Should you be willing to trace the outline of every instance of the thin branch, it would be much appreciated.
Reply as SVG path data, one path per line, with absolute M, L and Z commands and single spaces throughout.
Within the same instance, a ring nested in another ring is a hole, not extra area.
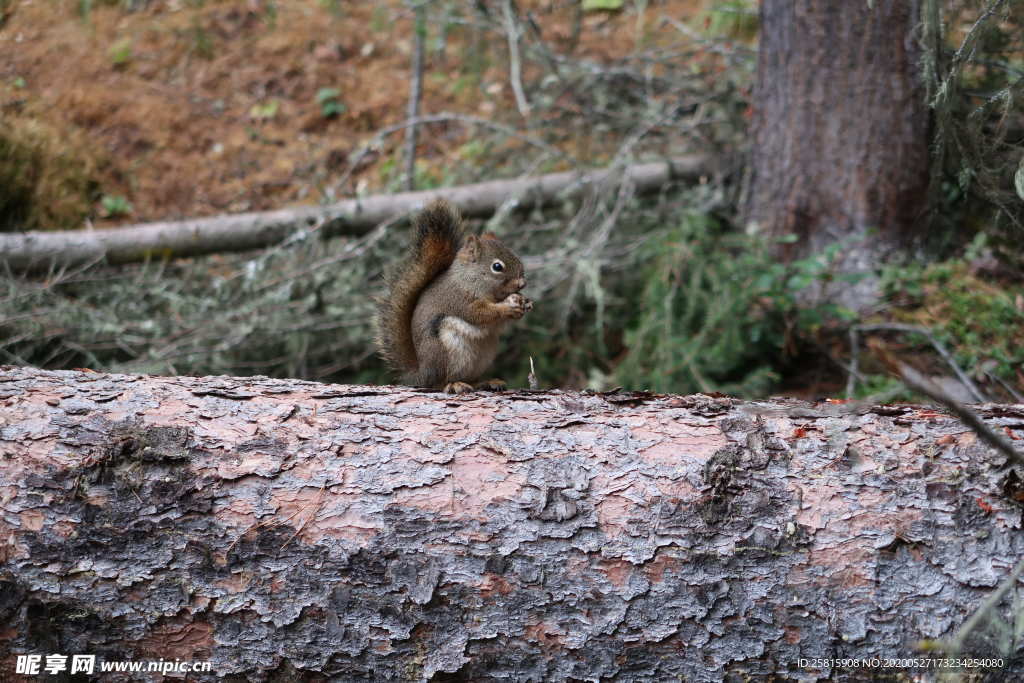
M 414 32 L 414 45 L 412 59 L 412 78 L 410 94 L 407 111 L 407 121 L 414 121 L 406 128 L 405 151 L 405 189 L 412 192 L 415 188 L 415 169 L 417 136 L 418 130 L 415 121 L 419 117 L 420 104 L 422 97 L 422 85 L 424 54 L 424 48 L 426 29 L 425 6 L 421 4 L 415 8 Z
M 855 392 L 857 380 L 861 378 L 859 371 L 859 350 L 858 327 L 855 325 L 850 327 L 849 331 L 851 359 L 849 364 L 847 381 L 845 391 L 845 399 L 852 399 Z
M 922 374 L 904 363 L 897 361 L 889 357 L 887 362 L 897 373 L 908 387 L 936 401 L 945 407 L 976 433 L 983 441 L 1003 454 L 1015 464 L 1024 466 L 1024 454 L 1016 450 L 1013 445 L 983 422 L 980 417 L 947 394 L 944 390 Z
M 952 81 L 958 76 L 964 65 L 972 60 L 975 49 L 975 43 L 980 35 L 980 30 L 995 13 L 1005 4 L 1007 0 L 993 0 L 985 9 L 962 40 L 961 44 L 953 57 L 948 73 L 941 83 L 935 100 L 932 104 L 933 107 L 937 106 L 938 101 L 952 95 Z
M 520 30 L 517 23 L 511 0 L 505 0 L 502 4 L 510 57 L 510 79 L 519 112 L 525 118 L 529 116 L 531 108 L 523 90 L 521 75 L 521 61 L 519 47 Z
M 1020 403 L 1024 403 L 1024 397 L 1011 385 L 994 373 L 990 371 L 986 371 L 986 375 L 991 379 L 1001 385 L 1008 395 L 1010 395 L 1015 402 Z
M 977 403 L 984 403 L 987 399 L 970 378 L 959 366 L 945 347 L 928 328 L 914 325 L 896 323 L 859 324 L 852 327 L 850 332 L 851 354 L 851 373 L 847 380 L 846 397 L 851 398 L 855 385 L 854 374 L 858 368 L 858 360 L 859 348 L 857 332 L 862 331 L 894 331 L 920 334 L 924 336 L 951 368 L 959 380 L 968 390 Z

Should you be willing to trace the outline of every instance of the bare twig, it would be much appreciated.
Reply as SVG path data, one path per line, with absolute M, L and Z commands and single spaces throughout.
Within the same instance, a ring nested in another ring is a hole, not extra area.
M 845 392 L 845 398 L 852 399 L 856 388 L 856 381 L 861 378 L 859 371 L 859 350 L 858 327 L 855 325 L 850 327 L 849 331 L 851 359 L 848 369 L 848 375 Z
M 1024 454 L 1016 450 L 1013 445 L 983 422 L 980 417 L 947 394 L 944 390 L 922 374 L 904 363 L 890 357 L 884 358 L 889 366 L 894 369 L 908 387 L 936 401 L 945 407 L 976 433 L 983 441 L 1003 454 L 1016 465 L 1024 465 Z
M 924 336 L 951 368 L 963 385 L 968 389 L 975 401 L 981 403 L 987 400 L 986 396 L 982 393 L 970 378 L 958 365 L 945 347 L 928 328 L 914 325 L 896 323 L 859 324 L 851 327 L 850 332 L 851 361 L 846 390 L 846 397 L 851 398 L 855 389 L 856 380 L 858 376 L 859 354 L 859 344 L 858 333 L 862 331 L 893 331 L 915 333 Z
M 510 79 L 519 112 L 525 119 L 530 113 L 530 106 L 523 90 L 521 75 L 521 62 L 519 46 L 520 31 L 511 0 L 504 0 L 502 4 L 506 33 L 509 47 L 510 65 Z
M 994 0 L 989 3 L 963 39 L 960 46 L 954 55 L 946 77 L 939 86 L 935 99 L 931 105 L 935 107 L 939 101 L 952 95 L 952 82 L 959 74 L 965 64 L 971 61 L 975 50 L 975 44 L 981 33 L 981 29 L 996 12 L 1005 4 L 1007 0 Z
M 412 58 L 412 78 L 410 94 L 407 111 L 407 121 L 415 121 L 418 117 L 422 95 L 422 84 L 425 36 L 426 32 L 425 6 L 421 4 L 415 7 L 414 34 L 414 44 Z M 415 190 L 415 170 L 417 135 L 417 124 L 413 122 L 406 128 L 405 151 L 405 187 L 407 191 Z
M 1015 402 L 1020 403 L 1024 403 L 1024 397 L 1011 385 L 994 373 L 986 370 L 986 375 L 992 380 L 993 380 L 1002 386 L 1005 391 L 1012 397 Z

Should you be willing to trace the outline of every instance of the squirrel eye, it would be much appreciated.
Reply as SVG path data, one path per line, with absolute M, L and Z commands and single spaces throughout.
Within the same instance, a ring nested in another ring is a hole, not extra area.
M 496 260 L 492 263 L 491 268 L 492 272 L 496 273 L 500 273 L 504 271 L 505 267 L 504 263 L 500 260 Z

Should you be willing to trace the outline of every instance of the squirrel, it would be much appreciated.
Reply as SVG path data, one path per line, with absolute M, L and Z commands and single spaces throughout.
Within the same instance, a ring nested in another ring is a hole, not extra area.
M 427 206 L 414 220 L 415 237 L 408 256 L 393 269 L 387 279 L 388 294 L 378 301 L 377 344 L 381 357 L 410 385 L 443 389 L 447 393 L 468 393 L 492 363 L 497 353 L 499 335 L 508 321 L 521 318 L 534 304 L 520 293 L 526 284 L 523 266 L 519 258 L 489 232 L 479 236 L 466 234 L 460 212 L 448 202 L 438 199 Z M 477 384 L 475 388 L 499 391 L 506 387 L 504 380 L 492 379 Z

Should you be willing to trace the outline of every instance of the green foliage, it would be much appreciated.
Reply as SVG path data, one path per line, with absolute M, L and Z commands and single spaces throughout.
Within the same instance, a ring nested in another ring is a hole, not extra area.
M 276 99 L 272 99 L 266 102 L 254 104 L 250 109 L 249 115 L 251 119 L 258 121 L 264 121 L 271 120 L 276 117 L 280 107 L 280 101 Z
M 373 10 L 371 17 L 370 28 L 371 32 L 376 33 L 381 33 L 386 30 L 390 23 L 390 15 L 387 7 L 382 5 L 377 5 Z
M 1024 365 L 1024 311 L 1020 305 L 1024 300 L 1024 286 L 988 283 L 972 274 L 966 261 L 957 259 L 928 265 L 913 265 L 891 268 L 885 272 L 884 290 L 897 318 L 929 327 L 938 339 L 949 348 L 960 366 L 976 374 L 986 371 L 1006 380 L 1016 381 L 1015 372 Z
M 720 0 L 711 3 L 704 20 L 706 29 L 710 35 L 739 40 L 750 41 L 755 39 L 759 30 L 758 3 L 751 0 Z
M 451 184 L 451 177 L 447 170 L 432 166 L 422 159 L 417 159 L 414 166 L 414 186 L 420 190 L 427 190 L 445 186 Z M 405 188 L 404 168 L 399 156 L 393 154 L 378 165 L 378 169 L 381 181 L 390 193 L 401 191 Z
M 264 18 L 269 28 L 276 28 L 278 16 L 278 4 L 273 0 L 268 0 L 265 5 L 264 12 Z
M 324 118 L 331 118 L 340 115 L 346 111 L 346 107 L 339 99 L 341 92 L 338 88 L 331 88 L 320 88 L 316 93 L 315 98 L 321 109 L 321 113 Z
M 320 7 L 330 12 L 336 18 L 343 16 L 343 9 L 341 0 L 317 0 Z M 377 8 L 375 8 L 375 14 Z
M 124 38 L 113 44 L 108 51 L 108 55 L 112 65 L 116 68 L 123 68 L 127 66 L 133 58 L 133 41 L 129 38 Z
M 104 195 L 101 200 L 101 205 L 103 216 L 114 218 L 129 215 L 133 212 L 133 207 L 125 197 L 117 195 Z
M 709 215 L 686 214 L 676 228 L 646 243 L 639 262 L 647 264 L 642 275 L 643 287 L 634 309 L 637 313 L 626 329 L 625 339 L 628 355 L 614 373 L 617 381 L 626 387 L 678 392 L 717 391 L 748 396 L 764 396 L 776 383 L 789 328 L 795 327 L 809 331 L 846 314 L 836 307 L 798 307 L 799 293 L 826 278 L 834 253 L 825 254 L 786 266 L 773 259 L 771 245 L 725 230 Z
M 80 17 L 81 18 L 86 20 L 90 18 L 94 3 L 93 0 L 78 0 L 77 5 L 77 11 Z
M 582 7 L 584 11 L 617 11 L 622 9 L 624 4 L 623 0 L 582 0 Z
M 879 401 L 879 397 L 883 397 L 882 403 L 908 403 L 930 401 L 925 397 L 921 397 L 905 387 L 901 380 L 887 374 L 869 374 L 863 375 L 863 380 L 857 383 L 853 398 L 859 400 Z
M 210 33 L 203 24 L 199 15 L 193 15 L 190 26 L 187 32 L 187 37 L 189 41 L 189 52 L 202 59 L 208 60 L 213 58 L 214 54 L 214 49 L 213 40 Z

